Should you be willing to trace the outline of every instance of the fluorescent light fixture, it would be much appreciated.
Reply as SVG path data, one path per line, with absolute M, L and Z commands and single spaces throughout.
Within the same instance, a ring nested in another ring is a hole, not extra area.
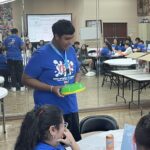
M 15 1 L 16 0 L 0 0 L 0 5 L 3 4 L 4 4 Z

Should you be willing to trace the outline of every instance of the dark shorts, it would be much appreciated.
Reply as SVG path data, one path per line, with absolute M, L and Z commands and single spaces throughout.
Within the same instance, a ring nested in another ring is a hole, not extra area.
M 76 141 L 77 141 L 81 140 L 81 136 L 79 130 L 79 116 L 77 111 L 76 113 L 66 114 L 65 113 L 64 118 L 65 122 L 68 122 L 68 128 L 72 134 Z

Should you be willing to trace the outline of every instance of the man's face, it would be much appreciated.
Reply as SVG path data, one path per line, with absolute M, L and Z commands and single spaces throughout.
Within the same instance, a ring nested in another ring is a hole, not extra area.
M 61 50 L 65 50 L 71 45 L 73 37 L 74 37 L 73 33 L 72 35 L 63 35 L 61 36 L 55 35 L 55 38 L 58 45 Z

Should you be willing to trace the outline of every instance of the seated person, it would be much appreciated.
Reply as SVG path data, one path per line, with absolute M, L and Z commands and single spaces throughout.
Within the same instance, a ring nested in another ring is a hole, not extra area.
M 135 42 L 133 48 L 133 49 L 137 49 L 137 47 L 139 43 L 139 42 L 142 40 L 138 37 L 135 38 Z
M 136 127 L 134 137 L 134 141 L 136 144 L 137 150 L 150 150 L 150 114 L 146 114 L 148 115 L 143 116 L 139 121 Z
M 126 50 L 124 52 L 120 51 L 116 52 L 118 53 L 118 55 L 122 56 L 126 56 L 133 52 L 131 47 L 129 43 L 125 43 L 125 48 Z
M 26 39 L 25 44 L 26 55 L 27 59 L 26 57 L 27 61 L 28 62 L 31 57 L 33 51 L 33 47 L 32 44 L 29 39 Z
M 0 76 L 3 76 L 5 80 L 4 85 L 4 87 L 9 87 L 8 77 L 10 73 L 9 72 L 8 66 L 7 63 L 7 59 L 5 55 L 3 54 L 3 50 L 1 42 L 0 43 Z
M 105 57 L 110 58 L 112 54 L 112 50 L 111 46 L 108 42 L 104 42 L 104 46 L 103 47 L 100 51 L 100 55 L 101 57 Z
M 118 39 L 114 39 L 113 41 L 112 48 L 113 51 L 116 51 L 120 49 L 119 44 L 119 43 Z
M 141 40 L 140 41 L 138 44 L 136 49 L 133 49 L 134 52 L 146 52 L 146 48 L 144 44 L 144 42 L 145 41 Z
M 66 146 L 70 146 L 72 150 L 79 150 L 79 147 L 75 141 L 71 133 L 66 127 L 66 123 L 65 123 L 63 118 L 63 114 L 60 109 L 55 106 L 49 105 L 45 105 L 38 108 L 27 113 L 22 123 L 22 125 L 20 131 L 14 150 L 65 150 L 65 147 L 61 143 L 65 144 Z
M 78 54 L 79 55 L 78 59 L 80 63 L 85 65 L 89 65 L 90 70 L 94 69 L 93 68 L 93 60 L 91 59 L 89 59 L 88 55 L 87 48 L 86 44 L 83 44 L 81 47 L 81 48 Z
M 74 49 L 75 49 L 76 53 L 78 53 L 80 49 L 80 42 L 76 41 L 75 41 L 73 45 Z
M 38 43 L 37 48 L 39 48 L 43 46 L 44 46 L 45 42 L 44 40 L 40 40 L 39 45 Z
M 133 43 L 130 36 L 127 36 L 125 40 L 125 43 L 129 43 L 132 48 Z

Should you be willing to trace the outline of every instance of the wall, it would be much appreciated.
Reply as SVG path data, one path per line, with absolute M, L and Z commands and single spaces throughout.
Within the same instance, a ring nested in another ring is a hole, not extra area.
M 85 20 L 95 20 L 96 18 L 96 0 L 31 0 L 25 0 L 25 13 L 30 14 L 45 14 L 66 13 L 72 13 L 73 15 L 73 23 L 76 28 L 76 32 L 75 39 L 80 40 L 80 28 L 85 26 Z M 138 27 L 137 6 L 137 0 L 99 0 L 99 18 L 104 22 L 127 22 L 128 24 L 128 34 L 132 36 L 133 40 L 138 34 Z M 21 1 L 19 0 L 15 0 L 17 1 L 12 3 L 13 9 L 14 22 L 15 26 L 19 28 L 21 31 Z

